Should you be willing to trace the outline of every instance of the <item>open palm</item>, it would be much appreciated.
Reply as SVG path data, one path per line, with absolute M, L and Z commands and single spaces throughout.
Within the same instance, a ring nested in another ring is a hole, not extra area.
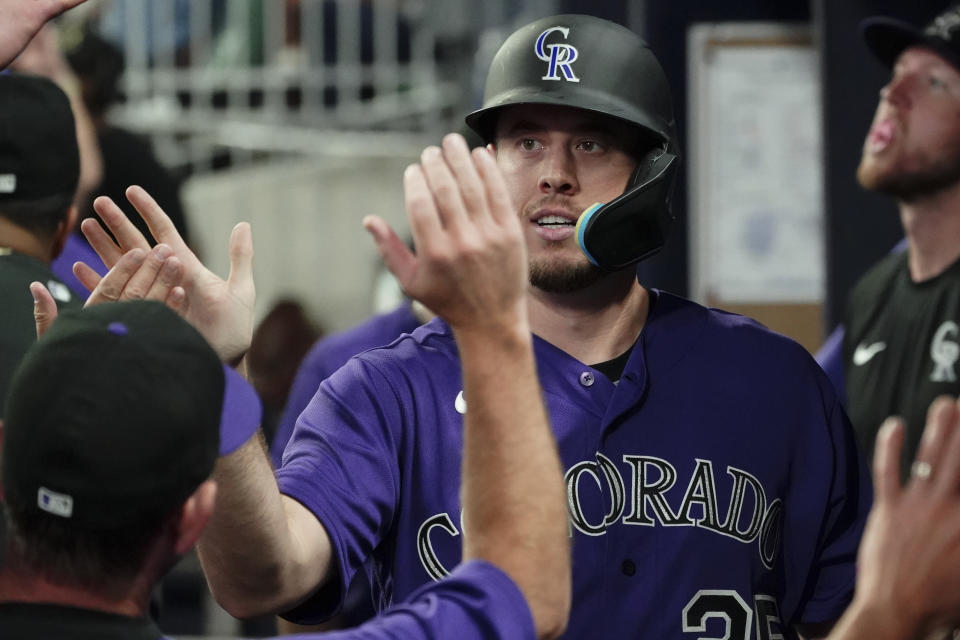
M 183 266 L 182 285 L 186 295 L 180 312 L 210 343 L 225 362 L 235 361 L 245 353 L 252 339 L 255 296 L 252 268 L 253 252 L 251 231 L 248 223 L 240 223 L 234 228 L 229 241 L 230 273 L 225 280 L 208 269 L 187 246 L 169 218 L 152 197 L 139 186 L 130 186 L 126 192 L 127 198 L 145 221 L 155 241 L 168 245 Z M 149 250 L 149 242 L 110 198 L 101 196 L 94 203 L 95 211 L 116 239 L 111 238 L 95 220 L 85 220 L 81 227 L 86 238 L 108 268 L 112 268 L 125 253 L 137 248 Z M 86 265 L 79 263 L 75 267 L 75 273 L 82 283 L 92 291 L 101 278 Z M 137 291 L 125 291 L 124 297 L 136 297 Z

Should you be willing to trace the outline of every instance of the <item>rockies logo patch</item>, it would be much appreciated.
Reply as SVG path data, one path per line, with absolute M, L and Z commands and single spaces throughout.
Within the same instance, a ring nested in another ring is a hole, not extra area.
M 543 80 L 579 82 L 579 78 L 573 72 L 572 63 L 578 58 L 578 51 L 574 46 L 563 43 L 553 43 L 547 44 L 548 37 L 555 33 L 560 33 L 565 40 L 569 33 L 569 28 L 565 27 L 555 26 L 547 29 L 538 36 L 535 45 L 535 52 L 538 58 L 548 63 L 547 73 L 542 78 Z

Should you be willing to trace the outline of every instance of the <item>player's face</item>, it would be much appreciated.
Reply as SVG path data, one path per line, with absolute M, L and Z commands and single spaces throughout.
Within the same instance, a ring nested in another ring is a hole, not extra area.
M 623 192 L 637 161 L 629 150 L 636 148 L 638 136 L 630 127 L 611 119 L 574 108 L 538 105 L 519 105 L 504 109 L 498 119 L 496 142 L 498 163 L 503 172 L 514 204 L 523 222 L 530 261 L 531 284 L 548 292 L 569 292 L 581 289 L 602 277 L 603 273 L 589 262 L 576 243 L 575 226 L 582 211 L 596 202 L 607 202 Z
M 865 141 L 857 175 L 862 187 L 888 193 L 904 201 L 937 192 L 960 180 L 960 71 L 931 50 L 920 47 L 913 47 L 904 51 L 898 59 L 889 82 L 881 91 L 881 98 L 869 133 Z

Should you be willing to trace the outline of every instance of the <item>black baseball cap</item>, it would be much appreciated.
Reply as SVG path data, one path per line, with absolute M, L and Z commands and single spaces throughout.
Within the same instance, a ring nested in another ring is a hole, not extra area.
M 27 74 L 8 73 L 0 75 L 0 202 L 7 200 L 35 199 L 62 194 L 72 195 L 76 191 L 80 172 L 79 154 L 75 123 L 68 98 L 56 84 L 46 78 Z
M 33 509 L 67 520 L 86 531 L 105 531 L 175 510 L 211 474 L 217 457 L 234 451 L 256 431 L 262 412 L 257 394 L 236 372 L 222 365 L 215 351 L 193 327 L 159 302 L 129 301 L 65 311 L 27 353 L 14 376 L 9 392 L 0 460 L 5 501 L 17 512 Z
M 906 49 L 913 46 L 927 46 L 960 70 L 960 4 L 955 4 L 940 14 L 922 30 L 914 25 L 897 19 L 886 17 L 870 17 L 861 22 L 860 30 L 869 49 L 885 66 L 892 68 L 900 54 Z

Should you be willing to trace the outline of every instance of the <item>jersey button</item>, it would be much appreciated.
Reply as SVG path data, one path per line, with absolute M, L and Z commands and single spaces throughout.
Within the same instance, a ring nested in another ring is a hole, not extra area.
M 593 385 L 595 381 L 594 375 L 590 371 L 586 371 L 581 374 L 579 379 L 581 386 L 589 387 Z
M 636 571 L 636 566 L 634 562 L 626 558 L 622 563 L 621 567 L 623 574 L 629 577 L 635 575 Z

